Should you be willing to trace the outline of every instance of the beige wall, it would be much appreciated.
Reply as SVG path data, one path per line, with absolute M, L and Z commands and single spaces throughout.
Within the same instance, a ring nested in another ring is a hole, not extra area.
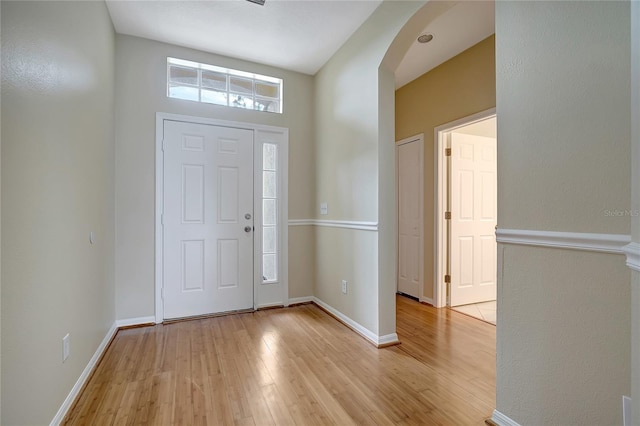
M 2 418 L 2 412 L 1 408 L 2 404 L 1 388 L 2 376 L 2 372 L 1 368 L 2 362 L 2 358 L 1 341 L 2 343 L 1 335 L 2 335 L 1 331 L 2 329 L 1 320 L 2 316 L 1 311 L 2 302 L 1 304 L 2 287 L 1 256 L 1 242 L 0 244 L 0 423 Z M 2 185 L 1 184 L 1 148 L 2 146 L 1 141 L 2 137 L 1 126 L 1 117 L 0 120 L 0 243 L 2 239 L 1 234 L 1 203 L 2 205 L 1 189 Z M 1 8 L 0 6 L 0 35 L 1 33 Z M 1 110 L 1 94 L 0 96 L 0 112 Z
M 2 424 L 49 424 L 115 320 L 113 273 L 114 200 L 114 32 L 104 2 L 2 2 L 2 125 L 2 334 Z M 66 363 L 62 363 L 62 338 L 67 332 L 71 338 L 71 353 Z M 88 243 L 90 231 L 95 231 L 95 244 Z
M 628 210 L 630 206 L 630 57 L 629 2 L 496 2 L 496 54 L 498 138 L 498 228 L 616 234 L 630 234 L 630 217 L 607 217 L 605 210 Z M 630 273 L 623 256 L 499 244 L 497 356 L 497 409 L 520 424 L 622 424 L 621 396 L 630 392 L 630 328 L 631 312 Z
M 1 304 L 2 287 L 1 256 L 1 242 L 0 244 L 0 423 L 2 418 L 2 412 L 1 408 L 2 404 L 1 388 L 2 376 L 2 372 L 1 368 L 2 362 L 2 355 L 1 344 L 2 340 L 1 335 L 2 335 L 1 331 L 2 329 L 1 320 L 2 316 L 1 311 L 2 302 Z M 2 239 L 1 234 L 1 203 L 2 205 L 1 189 L 2 185 L 1 184 L 1 148 L 2 146 L 1 141 L 2 137 L 1 126 L 1 117 L 0 120 L 0 243 Z M 1 33 L 1 8 L 0 6 L 0 35 Z M 1 110 L 1 93 L 0 95 L 0 112 Z
M 116 40 L 116 284 L 117 319 L 135 318 L 154 315 L 155 185 L 155 128 L 156 112 L 162 112 L 278 126 L 289 128 L 289 219 L 307 219 L 313 214 L 314 190 L 313 125 L 313 78 L 310 76 L 130 36 L 118 35 Z M 167 98 L 166 93 L 166 56 L 180 58 L 284 78 L 284 114 L 271 114 Z M 313 233 L 303 227 L 292 227 L 289 231 L 289 252 L 295 256 L 295 262 L 290 260 L 290 277 L 289 288 L 291 297 L 311 296 L 313 287 L 312 260 Z
M 630 392 L 630 303 L 629 270 L 625 266 L 622 256 L 547 248 L 537 248 L 499 244 L 499 257 L 502 265 L 499 269 L 497 351 L 497 409 L 521 425 L 622 425 L 621 397 Z
M 395 188 L 386 183 L 393 180 L 393 156 L 387 155 L 393 148 L 393 74 L 380 65 L 399 31 L 421 6 L 423 2 L 384 2 L 318 73 L 315 80 L 316 176 L 316 207 L 322 202 L 328 202 L 328 216 L 318 217 L 324 219 L 379 222 L 380 232 L 342 229 L 317 228 L 315 296 L 377 335 L 395 334 L 395 300 L 392 295 L 395 284 L 395 264 L 385 260 L 395 258 L 395 210 L 388 205 L 394 206 Z M 344 295 L 340 291 L 342 278 L 349 281 L 350 294 Z
M 423 132 L 425 145 L 424 154 L 424 260 L 424 296 L 432 299 L 434 295 L 433 277 L 436 260 L 434 250 L 434 193 L 435 189 L 434 172 L 434 127 L 495 107 L 495 36 L 491 36 L 396 91 L 396 129 L 395 136 L 396 142 Z

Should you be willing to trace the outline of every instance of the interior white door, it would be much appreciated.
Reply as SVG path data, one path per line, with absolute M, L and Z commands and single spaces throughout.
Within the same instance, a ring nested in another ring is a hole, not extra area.
M 163 303 L 165 319 L 176 318 L 253 308 L 253 132 L 249 130 L 164 120 L 163 267 Z
M 421 182 L 421 146 L 419 141 L 398 145 L 397 158 L 398 188 L 398 272 L 397 282 L 398 291 L 414 297 L 419 298 L 422 284 L 420 271 L 422 263 L 420 255 L 420 250 L 422 227 L 422 211 L 420 203 L 422 187 Z
M 497 274 L 495 229 L 497 214 L 497 170 L 496 139 L 457 133 L 451 133 L 450 200 L 451 215 L 450 242 L 450 305 L 455 306 L 492 300 L 496 299 L 496 279 Z

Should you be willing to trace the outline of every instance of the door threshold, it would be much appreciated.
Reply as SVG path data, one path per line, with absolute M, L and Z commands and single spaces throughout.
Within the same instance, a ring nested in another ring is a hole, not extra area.
M 225 316 L 239 314 L 252 313 L 256 311 L 252 308 L 248 308 L 250 309 L 245 309 L 228 311 L 215 313 L 206 314 L 191 316 L 168 319 L 163 320 L 162 324 L 165 325 L 180 322 L 196 320 Z

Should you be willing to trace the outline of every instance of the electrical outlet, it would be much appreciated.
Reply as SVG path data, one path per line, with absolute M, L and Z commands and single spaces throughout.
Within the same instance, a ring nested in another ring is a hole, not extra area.
M 63 362 L 65 362 L 69 356 L 70 354 L 70 336 L 68 332 L 63 338 Z
M 327 215 L 328 213 L 328 206 L 326 202 L 322 202 L 320 205 L 320 214 L 323 215 Z
M 343 294 L 347 294 L 348 286 L 348 284 L 346 280 L 342 280 L 342 292 Z

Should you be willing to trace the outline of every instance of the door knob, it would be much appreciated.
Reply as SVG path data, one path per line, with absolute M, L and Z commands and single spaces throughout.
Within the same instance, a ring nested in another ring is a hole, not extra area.
M 250 226 L 245 226 L 244 229 L 244 231 L 248 233 L 252 231 L 252 227 Z

